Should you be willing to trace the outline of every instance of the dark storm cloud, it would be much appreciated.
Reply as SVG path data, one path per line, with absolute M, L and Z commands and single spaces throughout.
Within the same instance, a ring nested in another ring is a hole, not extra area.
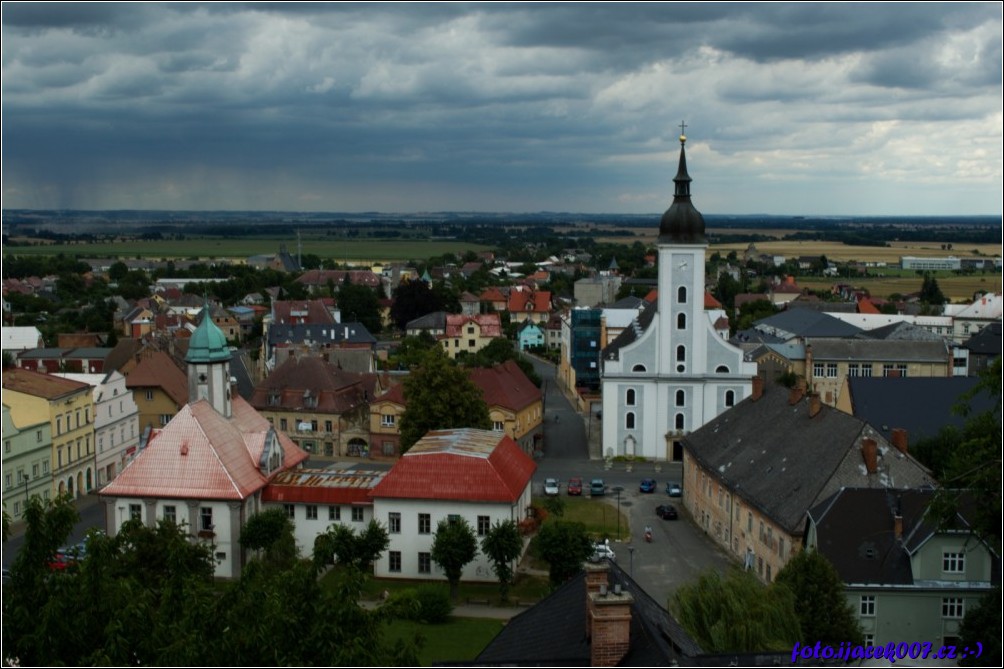
M 581 4 L 212 3 L 3 5 L 3 156 L 5 205 L 225 207 L 341 209 L 476 208 L 655 211 L 664 207 L 680 118 L 690 122 L 694 158 L 717 182 L 798 179 L 855 181 L 861 164 L 909 166 L 888 171 L 890 181 L 967 178 L 959 145 L 966 136 L 1000 135 L 1000 14 L 991 5 L 907 5 L 655 3 Z M 765 204 L 724 197 L 719 211 L 767 210 L 782 199 L 764 189 Z M 991 169 L 978 183 L 995 187 L 1000 179 L 1000 149 L 991 143 L 984 161 Z M 937 160 L 917 159 L 938 146 Z M 887 178 L 878 166 L 868 178 Z

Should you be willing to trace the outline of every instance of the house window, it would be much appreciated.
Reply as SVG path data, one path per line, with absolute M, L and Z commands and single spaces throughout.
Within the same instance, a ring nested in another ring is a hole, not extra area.
M 838 367 L 837 363 L 827 363 L 827 377 L 832 378 L 836 378 L 838 375 Z
M 500 432 L 504 431 L 504 422 L 502 421 L 493 421 L 493 430 L 496 432 Z
M 683 312 L 677 315 L 677 330 L 686 330 L 686 316 Z
M 675 394 L 675 406 L 681 407 L 685 405 L 685 392 L 682 390 L 677 390 Z
M 731 390 L 727 390 L 725 396 L 725 406 L 730 407 L 734 406 L 735 402 L 735 393 Z
M 326 420 L 325 423 L 325 431 L 328 432 L 332 432 L 333 430 L 333 425 L 331 420 Z
M 418 532 L 421 534 L 427 534 L 431 533 L 431 515 L 426 513 L 419 513 L 418 516 Z
M 474 348 L 475 346 L 475 340 L 473 339 L 469 339 L 468 342 L 468 347 L 470 348 Z
M 213 509 L 210 507 L 200 507 L 200 531 L 211 531 L 214 529 L 213 518 Z
M 784 547 L 785 543 L 783 537 L 779 537 L 778 542 L 778 555 L 783 561 L 785 556 L 784 553 Z
M 395 447 L 394 442 L 388 441 L 384 441 L 382 444 L 382 454 L 385 456 L 394 456 L 396 451 Z
M 477 518 L 477 530 L 478 536 L 485 536 L 490 529 L 490 517 L 488 516 L 479 515 Z
M 328 509 L 329 521 L 340 521 L 340 506 L 329 506 Z
M 825 373 L 825 364 L 823 363 L 817 362 L 813 364 L 813 377 L 823 377 Z
M 283 504 L 283 508 L 286 514 L 289 519 L 295 519 L 295 504 Z
M 166 426 L 170 421 L 172 417 L 170 414 L 162 414 L 159 418 L 161 427 L 162 426 Z
M 152 390 L 147 389 L 145 393 L 145 399 L 148 401 L 153 401 L 153 390 Z
M 381 426 L 386 427 L 394 427 L 395 423 L 396 416 L 392 414 L 381 414 Z
M 11 451 L 11 443 L 9 440 L 5 441 L 5 453 L 10 453 Z
M 287 431 L 288 425 L 287 419 L 285 418 L 280 418 L 280 429 L 283 431 Z
M 42 471 L 43 475 L 49 473 L 49 462 L 48 460 L 44 460 L 42 464 Z
M 865 647 L 874 647 L 874 634 L 866 634 L 862 637 L 864 638 L 864 643 Z
M 890 364 L 883 364 L 883 377 L 888 377 L 892 375 L 894 370 L 894 365 Z
M 964 553 L 958 552 L 943 552 L 943 565 L 942 572 L 949 573 L 960 574 L 965 572 L 965 557 Z
M 901 378 L 907 378 L 907 364 L 897 364 L 896 369 L 898 373 Z
M 362 507 L 352 507 L 352 522 L 363 522 L 364 511 Z
M 678 287 L 678 293 L 677 298 L 678 302 L 682 304 L 687 302 L 687 291 L 686 287 Z
M 427 552 L 420 552 L 418 555 L 418 572 L 422 574 L 431 574 L 431 554 Z
M 748 512 L 747 531 L 747 533 L 751 534 L 752 532 L 752 527 L 753 521 L 751 512 Z
M 871 595 L 861 595 L 859 603 L 859 614 L 863 617 L 874 617 L 875 615 L 876 605 L 875 596 Z
M 964 616 L 964 602 L 963 598 L 957 597 L 947 597 L 942 599 L 942 617 L 945 619 L 962 619 Z
M 449 525 L 454 525 L 460 522 L 460 514 L 448 514 L 447 519 Z
M 388 570 L 393 573 L 397 573 L 401 572 L 401 551 L 389 551 L 389 563 Z
M 57 436 L 62 434 L 62 417 L 57 417 L 56 421 L 57 431 L 56 429 Z
M 165 505 L 163 508 L 163 520 L 171 523 L 175 525 L 177 521 L 176 510 L 176 506 L 172 505 Z
M 397 534 L 401 532 L 401 514 L 397 512 L 392 512 L 388 514 L 388 519 L 389 533 Z
M 6 473 L 8 474 L 5 474 L 5 488 L 11 488 L 12 484 L 12 476 L 10 473 Z
M 634 406 L 636 402 L 636 393 L 635 389 L 632 388 L 628 389 L 627 388 L 625 401 L 627 406 Z
M 684 416 L 681 412 L 675 415 L 675 430 L 684 430 Z
M 41 443 L 42 439 L 42 431 L 37 429 L 36 434 L 36 441 Z
M 129 519 L 131 520 L 138 521 L 142 519 L 142 508 L 140 504 L 129 504 Z
M 635 414 L 632 412 L 628 412 L 625 417 L 625 429 L 635 429 Z
M 848 368 L 848 377 L 856 377 L 860 376 L 860 367 L 859 363 L 849 363 Z
M 872 364 L 862 364 L 861 371 L 861 377 L 872 377 Z
M 33 478 L 37 478 L 39 475 L 39 465 L 36 463 L 32 465 L 32 474 Z
M 317 520 L 318 516 L 318 507 L 315 505 L 306 505 L 306 520 Z

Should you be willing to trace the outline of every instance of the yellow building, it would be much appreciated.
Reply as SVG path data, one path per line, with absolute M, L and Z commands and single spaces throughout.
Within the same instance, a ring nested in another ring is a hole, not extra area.
M 32 425 L 49 422 L 52 438 L 51 456 L 52 470 L 52 493 L 76 496 L 91 492 L 96 482 L 94 443 L 94 408 L 91 385 L 22 369 L 7 370 L 3 375 L 4 403 L 10 407 L 11 417 L 16 423 Z
M 456 358 L 459 353 L 463 352 L 473 354 L 485 347 L 493 340 L 503 336 L 500 317 L 498 313 L 490 313 L 471 316 L 460 314 L 447 314 L 444 334 L 437 337 L 444 350 L 450 358 Z

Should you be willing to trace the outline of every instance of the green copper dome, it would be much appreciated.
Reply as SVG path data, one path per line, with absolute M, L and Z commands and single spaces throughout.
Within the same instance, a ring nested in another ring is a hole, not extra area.
M 225 335 L 213 322 L 207 306 L 203 308 L 201 322 L 189 340 L 189 348 L 185 360 L 190 363 L 208 363 L 226 361 L 230 360 L 231 355 Z

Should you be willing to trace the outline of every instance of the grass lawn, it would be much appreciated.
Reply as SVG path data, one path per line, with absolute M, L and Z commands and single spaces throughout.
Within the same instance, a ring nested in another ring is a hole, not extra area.
M 509 595 L 510 603 L 523 602 L 536 602 L 548 594 L 550 590 L 547 577 L 520 574 L 515 583 L 510 588 Z M 414 588 L 429 581 L 423 581 L 400 579 L 380 579 L 368 577 L 363 585 L 362 600 L 378 600 L 384 590 L 391 594 Z M 501 605 L 497 583 L 478 583 L 460 582 L 457 603 L 465 603 L 469 600 L 481 602 L 487 601 L 491 605 Z M 332 569 L 321 578 L 321 586 L 325 588 L 340 588 L 339 578 L 340 574 L 338 569 Z M 442 581 L 443 588 L 449 587 L 446 582 Z
M 565 504 L 564 515 L 560 518 L 564 520 L 583 523 L 587 531 L 597 539 L 609 538 L 613 539 L 617 538 L 618 524 L 618 513 L 614 496 L 608 495 L 604 500 L 585 497 L 563 497 Z M 629 535 L 629 525 L 627 516 L 621 511 L 619 525 L 622 539 Z
M 471 662 L 499 632 L 504 627 L 504 621 L 496 619 L 478 618 L 452 618 L 450 622 L 435 625 L 406 621 L 396 621 L 386 624 L 386 639 L 391 642 L 401 639 L 409 640 L 417 633 L 423 642 L 418 652 L 418 656 L 421 666 L 431 666 L 433 662 Z

